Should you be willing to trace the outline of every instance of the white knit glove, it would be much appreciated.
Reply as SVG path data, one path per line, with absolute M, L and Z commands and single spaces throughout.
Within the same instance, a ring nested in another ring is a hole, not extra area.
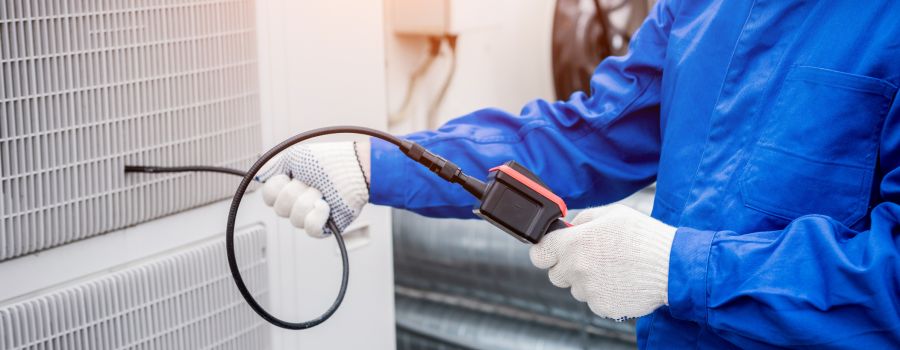
M 288 218 L 295 227 L 303 229 L 312 237 L 323 237 L 332 232 L 325 226 L 329 214 L 342 232 L 359 214 L 369 197 L 368 186 L 353 142 L 338 142 L 294 146 L 285 151 L 257 176 L 257 180 L 265 183 L 262 189 L 262 196 L 266 204 L 273 207 L 277 215 Z
M 549 268 L 549 279 L 555 286 L 563 288 L 571 287 L 571 293 L 576 300 L 587 302 L 591 310 L 599 316 L 619 320 L 646 315 L 668 302 L 667 285 L 670 252 L 676 229 L 644 214 L 623 205 L 615 204 L 583 211 L 573 221 L 573 226 L 550 233 L 530 249 L 532 264 L 541 269 Z

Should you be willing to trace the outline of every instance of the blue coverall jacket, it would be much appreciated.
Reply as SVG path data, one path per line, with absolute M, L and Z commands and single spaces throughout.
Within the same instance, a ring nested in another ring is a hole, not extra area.
M 572 207 L 588 207 L 616 201 L 657 180 L 657 190 L 652 216 L 678 228 L 671 252 L 667 305 L 638 321 L 638 343 L 641 348 L 699 348 L 706 349 L 787 347 L 876 349 L 900 347 L 900 104 L 895 102 L 900 76 L 900 1 L 763 1 L 662 1 L 657 4 L 633 39 L 627 56 L 604 59 L 592 77 L 590 94 L 576 93 L 564 102 L 532 101 L 517 115 L 494 109 L 480 110 L 447 123 L 437 131 L 420 132 L 407 136 L 478 176 L 485 177 L 487 169 L 512 158 L 534 171 Z M 438 217 L 472 217 L 473 198 L 457 187 L 445 183 L 383 142 L 373 140 L 371 201 Z

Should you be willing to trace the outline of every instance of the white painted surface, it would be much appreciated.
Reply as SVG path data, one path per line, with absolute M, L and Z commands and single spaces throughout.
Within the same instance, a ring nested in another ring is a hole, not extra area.
M 224 227 L 230 201 L 221 201 L 216 203 L 166 217 L 114 232 L 64 245 L 0 263 L 0 281 L 15 282 L 2 284 L 0 288 L 0 304 L 5 304 L 15 299 L 39 293 L 43 289 L 69 283 L 125 266 L 136 261 L 217 236 L 224 236 Z M 243 227 L 258 223 L 270 226 L 275 224 L 274 215 L 270 215 L 258 195 L 254 193 L 247 196 L 239 214 L 238 226 Z
M 392 14 L 391 26 L 394 33 L 405 35 L 427 35 L 462 34 L 473 30 L 477 30 L 495 26 L 499 23 L 497 13 L 504 11 L 505 0 L 393 0 L 389 10 Z
M 362 125 L 380 129 L 386 129 L 384 9 L 382 1 L 259 0 L 257 12 L 261 98 L 264 139 L 267 147 L 295 134 L 312 128 L 342 124 Z M 350 286 L 341 309 L 327 322 L 315 328 L 301 331 L 275 330 L 275 349 L 395 349 L 392 256 L 390 218 L 388 208 L 367 206 L 361 218 L 352 227 L 368 225 L 369 240 L 350 252 Z M 293 320 L 310 319 L 331 305 L 339 284 L 340 262 L 333 239 L 317 240 L 297 231 L 285 220 L 275 220 L 276 233 L 269 245 L 273 250 L 271 256 L 286 262 L 271 264 L 278 267 L 272 274 L 274 314 Z
M 9 350 L 53 349 L 81 350 L 112 349 L 214 349 L 221 350 L 270 349 L 271 332 L 265 321 L 257 316 L 234 287 L 227 264 L 221 263 L 226 259 L 224 239 L 217 237 L 187 246 L 111 271 L 106 271 L 88 280 L 50 290 L 12 304 L 0 305 L 0 349 Z M 237 264 L 246 278 L 247 287 L 260 301 L 268 300 L 269 287 L 265 245 L 268 237 L 263 225 L 251 225 L 235 232 L 235 250 L 239 252 Z
M 316 127 L 341 124 L 352 124 L 384 129 L 386 124 L 385 64 L 383 3 L 378 1 L 257 0 L 261 104 L 264 146 L 269 147 L 294 134 Z M 8 261 L 0 266 L 0 305 L 57 286 L 103 273 L 139 260 L 222 234 L 230 200 L 220 202 Z M 290 331 L 272 328 L 275 349 L 395 349 L 392 254 L 389 209 L 369 206 L 355 225 L 366 226 L 370 237 L 350 252 L 350 282 L 348 292 L 340 309 L 328 322 L 310 330 Z M 269 251 L 271 310 L 275 315 L 292 320 L 304 320 L 317 316 L 332 303 L 338 288 L 340 276 L 340 257 L 334 253 L 336 245 L 333 239 L 314 239 L 295 229 L 287 221 L 275 217 L 256 194 L 250 194 L 244 199 L 238 222 L 239 226 L 261 223 L 270 228 Z
M 518 112 L 522 106 L 530 100 L 537 98 L 553 99 L 554 95 L 551 65 L 551 31 L 555 0 L 516 1 L 512 0 L 490 0 L 499 3 L 501 11 L 490 13 L 495 24 L 462 32 L 459 37 L 457 50 L 458 64 L 454 79 L 437 114 L 437 120 L 442 122 L 484 107 L 496 107 L 513 112 Z M 387 79 L 389 111 L 397 111 L 403 103 L 410 75 L 428 56 L 428 42 L 425 38 L 394 34 L 392 14 L 387 12 Z M 414 95 L 408 119 L 394 128 L 394 132 L 409 132 L 426 129 L 425 118 L 430 103 L 438 92 L 450 66 L 449 50 L 445 49 L 423 79 Z M 392 6 L 403 0 L 385 0 Z

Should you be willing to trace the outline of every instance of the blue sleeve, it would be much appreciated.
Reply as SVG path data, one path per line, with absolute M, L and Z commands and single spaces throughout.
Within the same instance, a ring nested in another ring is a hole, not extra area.
M 817 215 L 799 217 L 782 230 L 744 234 L 727 231 L 714 232 L 680 228 L 675 237 L 670 258 L 669 289 L 670 313 L 677 318 L 695 321 L 741 347 L 749 348 L 771 344 L 787 347 L 884 348 L 887 344 L 900 345 L 900 105 L 896 103 L 886 120 L 879 153 L 880 179 L 877 204 L 869 214 L 869 230 L 855 231 L 828 217 Z
M 627 56 L 607 58 L 600 63 L 591 79 L 591 96 L 576 91 L 567 101 L 552 102 L 539 100 L 528 103 L 517 116 L 497 109 L 484 109 L 452 120 L 435 131 L 418 132 L 405 136 L 458 165 L 468 174 L 484 179 L 489 168 L 513 159 L 534 172 L 572 208 L 591 206 L 618 200 L 653 182 L 657 171 L 660 147 L 659 102 L 661 71 L 672 18 L 665 1 L 660 1 L 634 36 Z M 469 218 L 475 200 L 462 189 L 444 182 L 420 166 L 410 161 L 393 146 L 373 138 L 370 199 L 372 203 L 408 209 L 427 216 Z

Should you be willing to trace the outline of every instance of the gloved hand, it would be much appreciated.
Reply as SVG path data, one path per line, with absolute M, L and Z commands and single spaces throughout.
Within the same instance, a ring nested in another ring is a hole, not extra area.
M 646 315 L 668 302 L 667 295 L 667 284 L 670 252 L 676 229 L 644 214 L 623 205 L 615 204 L 582 211 L 572 222 L 574 226 L 549 233 L 537 244 L 530 248 L 531 261 L 536 267 L 544 269 L 549 268 L 549 278 L 554 285 L 563 288 L 571 287 L 571 293 L 576 300 L 587 302 L 591 310 L 597 315 L 618 320 Z
M 265 183 L 262 189 L 262 196 L 266 204 L 273 207 L 277 215 L 288 218 L 295 227 L 303 229 L 312 237 L 323 237 L 332 232 L 325 226 L 330 214 L 340 230 L 344 230 L 359 214 L 364 204 L 368 202 L 369 195 L 367 180 L 354 142 L 338 142 L 294 146 L 283 152 L 271 165 L 260 172 L 256 179 Z

